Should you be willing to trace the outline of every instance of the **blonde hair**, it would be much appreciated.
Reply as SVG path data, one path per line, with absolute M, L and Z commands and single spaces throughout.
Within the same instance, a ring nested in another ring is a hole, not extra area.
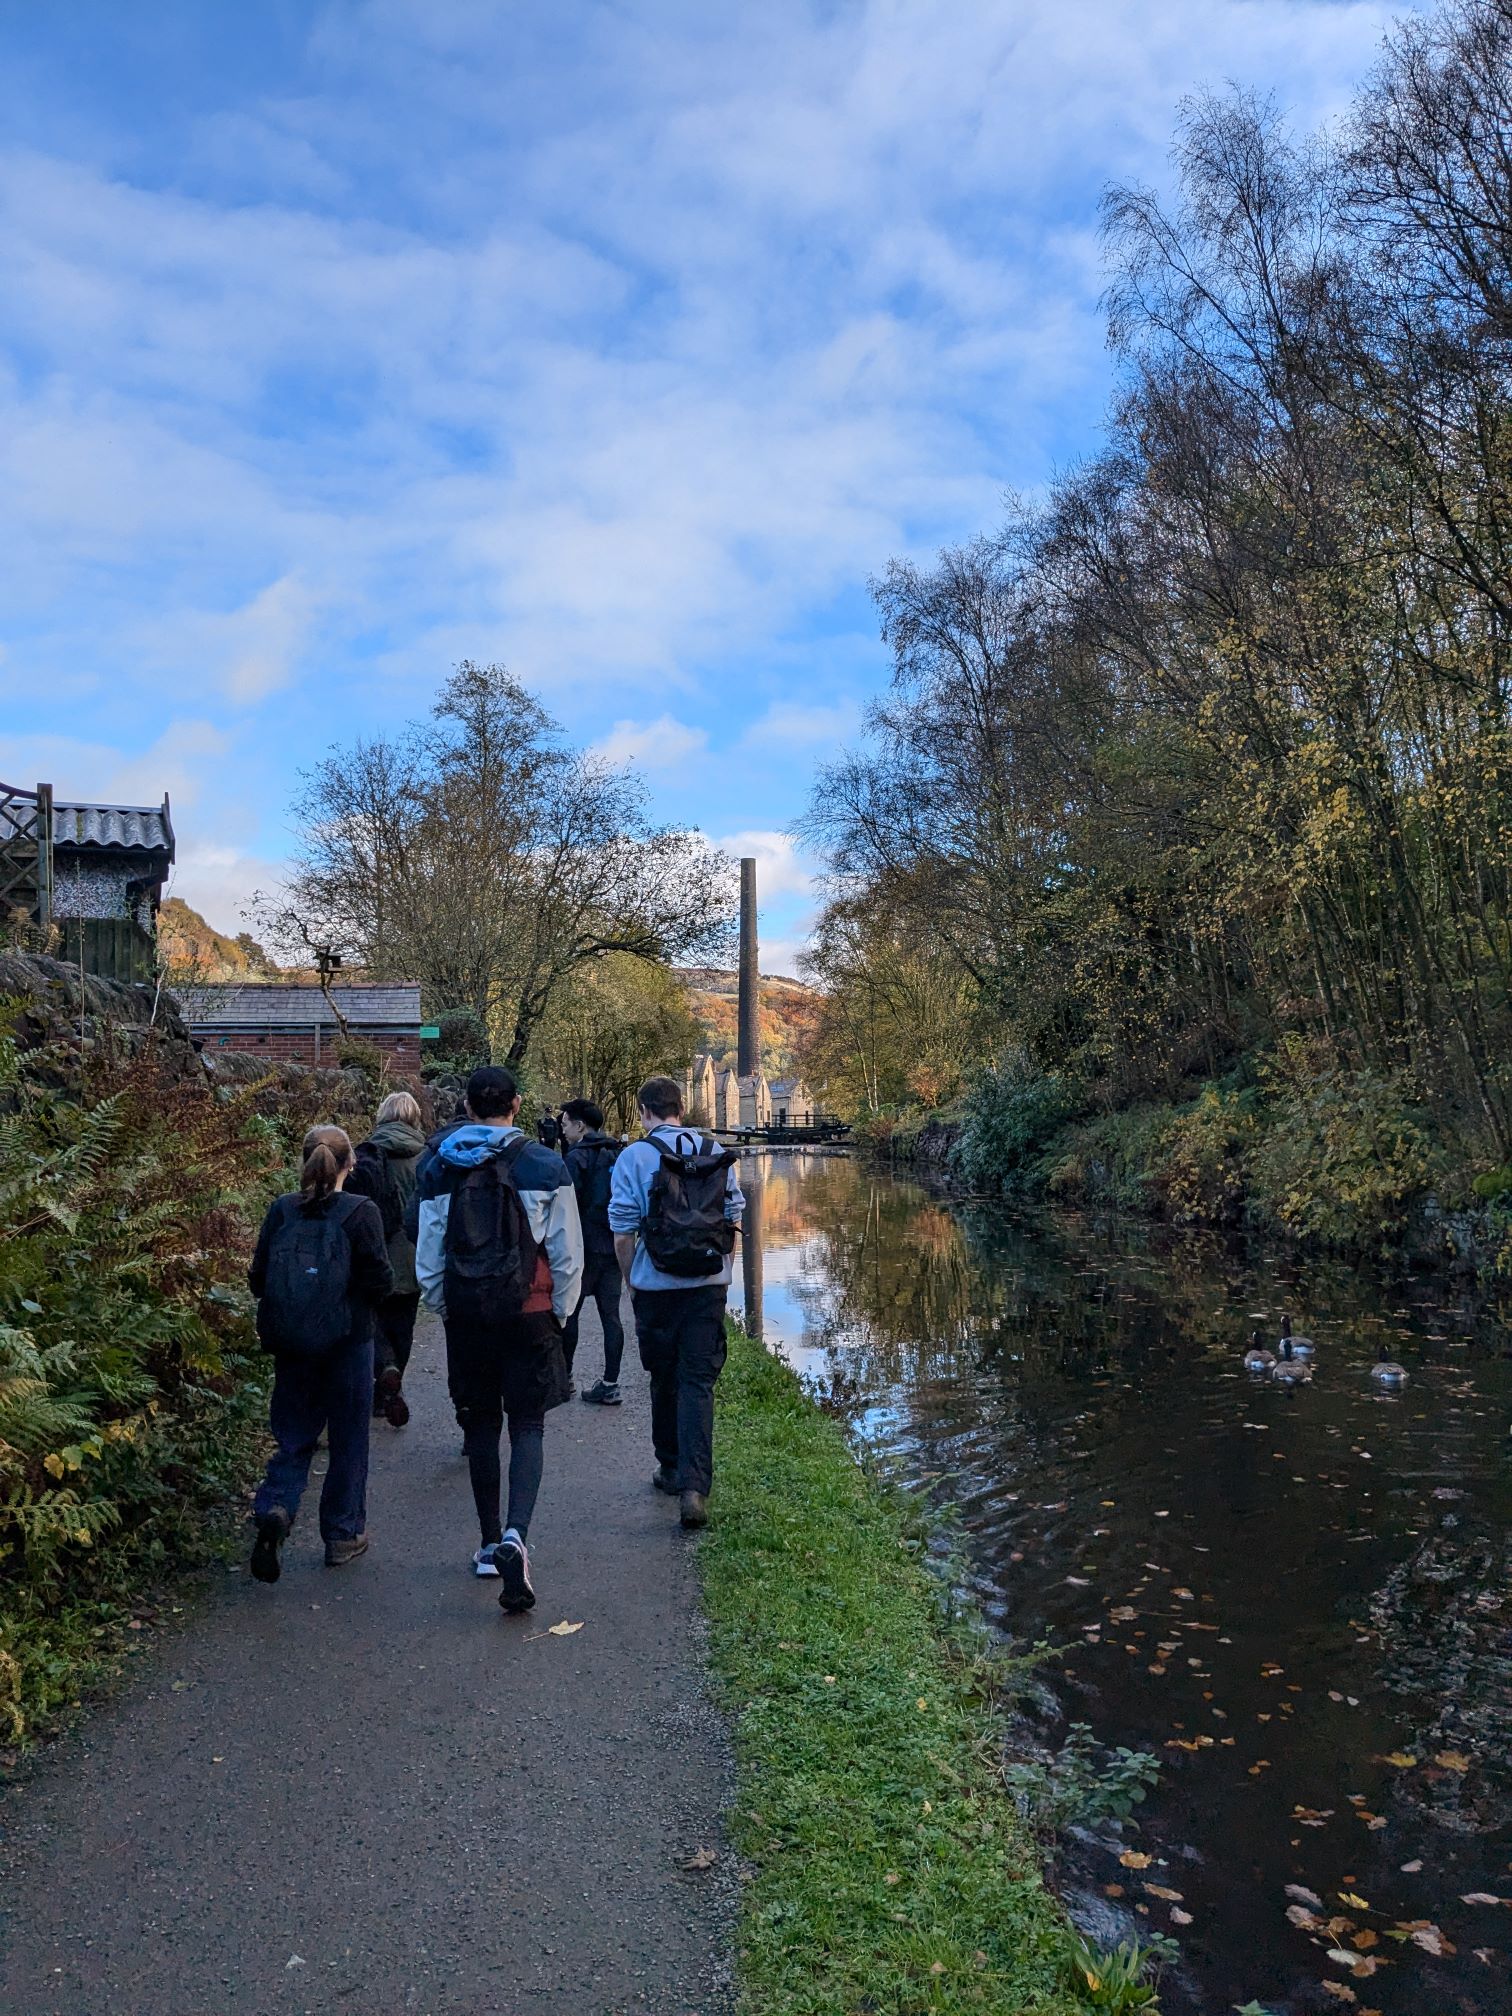
M 313 1201 L 319 1201 L 335 1192 L 341 1173 L 352 1165 L 354 1153 L 348 1133 L 338 1126 L 328 1124 L 313 1126 L 306 1134 L 302 1148 L 303 1162 L 300 1185 L 301 1195 Z
M 409 1091 L 397 1090 L 387 1095 L 379 1105 L 375 1118 L 375 1124 L 381 1125 L 389 1122 L 397 1122 L 418 1128 L 422 1123 L 422 1115 L 418 1101 Z

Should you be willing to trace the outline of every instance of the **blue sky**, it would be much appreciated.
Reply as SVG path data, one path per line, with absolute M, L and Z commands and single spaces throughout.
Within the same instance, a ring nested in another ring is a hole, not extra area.
M 895 554 L 927 554 L 998 521 L 1005 491 L 1028 493 L 1096 443 L 1111 376 L 1098 309 L 1097 194 L 1109 179 L 1165 180 L 1174 107 L 1186 91 L 1230 77 L 1272 89 L 1307 124 L 1342 110 L 1396 8 L 1350 0 L 763 0 L 761 5 L 443 0 L 0 2 L 0 776 L 73 794 L 175 800 L 180 892 L 230 930 L 292 843 L 286 808 L 295 774 L 334 741 L 418 715 L 456 658 L 505 660 L 581 741 L 642 764 L 658 812 L 762 858 L 767 968 L 790 968 L 804 929 L 812 867 L 785 836 L 819 763 L 847 738 L 887 672 L 865 584 Z

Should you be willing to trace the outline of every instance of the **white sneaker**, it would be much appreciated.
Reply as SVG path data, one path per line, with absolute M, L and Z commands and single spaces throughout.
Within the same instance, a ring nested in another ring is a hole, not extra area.
M 528 1553 L 524 1542 L 514 1530 L 510 1528 L 494 1550 L 494 1555 L 502 1581 L 499 1603 L 507 1613 L 518 1613 L 532 1608 L 536 1601 L 536 1594 L 530 1579 Z
M 474 1553 L 472 1560 L 475 1576 L 479 1578 L 498 1578 L 499 1570 L 493 1558 L 492 1548 L 479 1547 Z

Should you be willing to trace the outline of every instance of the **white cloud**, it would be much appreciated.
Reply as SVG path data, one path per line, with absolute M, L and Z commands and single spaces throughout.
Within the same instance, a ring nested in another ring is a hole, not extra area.
M 708 743 L 707 732 L 664 714 L 654 721 L 638 724 L 630 720 L 620 720 L 592 747 L 592 753 L 614 766 L 631 765 L 644 772 L 652 773 L 673 770 L 683 763 L 704 753 Z
M 29 788 L 38 780 L 51 783 L 59 800 L 160 805 L 168 792 L 176 811 L 197 807 L 210 769 L 224 760 L 231 746 L 224 732 L 204 720 L 173 721 L 151 745 L 137 752 L 59 733 L 25 734 L 0 733 L 0 776 Z
M 741 746 L 752 749 L 774 749 L 793 759 L 804 756 L 826 759 L 860 732 L 862 711 L 856 702 L 841 702 L 830 705 L 775 701 L 765 713 L 747 727 L 741 738 Z
M 717 837 L 712 844 L 735 858 L 755 858 L 759 907 L 788 898 L 810 899 L 818 871 L 817 864 L 802 854 L 790 834 L 766 830 L 748 830 Z

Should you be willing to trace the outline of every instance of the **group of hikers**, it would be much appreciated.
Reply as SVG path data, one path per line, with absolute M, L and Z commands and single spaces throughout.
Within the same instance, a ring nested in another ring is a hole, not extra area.
M 274 1583 L 322 1431 L 330 1452 L 318 1513 L 327 1566 L 340 1567 L 367 1551 L 366 1494 L 371 1420 L 408 1424 L 404 1380 L 421 1303 L 443 1320 L 449 1393 L 463 1437 L 480 1535 L 471 1563 L 477 1577 L 498 1578 L 504 1611 L 523 1612 L 535 1604 L 527 1540 L 543 1476 L 545 1415 L 570 1397 L 581 1307 L 591 1297 L 603 1323 L 604 1373 L 580 1398 L 605 1408 L 621 1405 L 622 1287 L 628 1282 L 641 1361 L 649 1376 L 656 1489 L 679 1498 L 683 1527 L 705 1525 L 713 1473 L 713 1394 L 726 1354 L 724 1319 L 734 1246 L 744 1209 L 734 1152 L 683 1122 L 681 1089 L 673 1078 L 650 1077 L 636 1095 L 642 1136 L 627 1144 L 605 1133 L 602 1109 L 584 1097 L 565 1104 L 557 1128 L 565 1153 L 520 1129 L 521 1090 L 509 1070 L 485 1065 L 467 1079 L 464 1118 L 426 1138 L 418 1100 L 402 1090 L 383 1099 L 370 1136 L 356 1147 L 342 1127 L 319 1124 L 305 1136 L 300 1186 L 269 1207 L 249 1270 L 261 1341 L 275 1361 L 269 1423 L 275 1446 L 254 1503 L 253 1577 Z M 507 1424 L 507 1494 L 500 1445 Z

